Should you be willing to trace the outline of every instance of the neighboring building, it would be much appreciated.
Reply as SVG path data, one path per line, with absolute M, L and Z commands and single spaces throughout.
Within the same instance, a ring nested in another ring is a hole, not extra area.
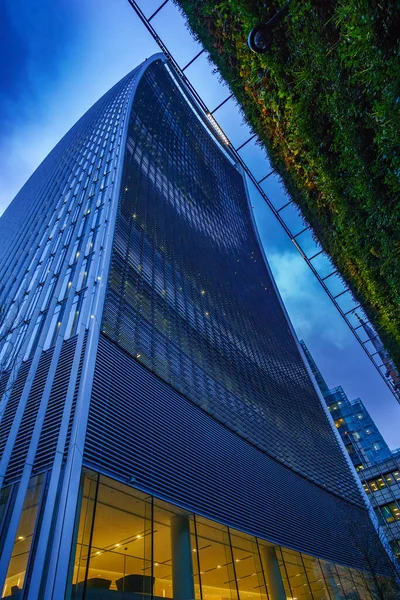
M 393 361 L 384 347 L 379 335 L 372 329 L 370 325 L 363 320 L 356 312 L 355 314 L 367 336 L 369 342 L 373 347 L 375 351 L 373 355 L 379 356 L 381 363 L 377 368 L 385 370 L 385 376 L 388 380 L 391 388 L 394 394 L 400 402 L 400 377 L 397 369 Z
M 366 468 L 359 472 L 364 488 L 377 514 L 380 523 L 383 527 L 387 538 L 390 543 L 396 558 L 400 558 L 400 459 L 394 455 L 391 458 Z
M 376 571 L 391 576 L 391 566 L 370 520 L 365 496 L 309 375 L 261 249 L 253 221 L 243 174 L 225 145 L 162 55 L 155 55 L 119 82 L 81 118 L 31 177 L 0 220 L 0 270 L 3 297 L 0 456 L 1 589 L 3 598 L 22 597 L 26 600 L 176 598 L 251 600 L 314 599 L 369 599 L 370 560 Z M 373 553 L 367 562 L 361 545 L 373 540 Z M 363 531 L 356 540 L 350 533 L 354 524 Z
M 350 401 L 340 386 L 330 390 L 305 344 L 302 340 L 300 343 L 335 424 L 367 494 L 396 556 L 400 558 L 400 450 L 391 451 L 377 427 L 360 399 Z

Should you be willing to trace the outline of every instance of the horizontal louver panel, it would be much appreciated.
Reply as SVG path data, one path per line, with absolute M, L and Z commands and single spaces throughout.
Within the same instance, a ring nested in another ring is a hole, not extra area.
M 251 218 L 243 178 L 207 132 L 180 93 L 165 67 L 157 61 L 148 68 L 138 84 L 130 116 L 118 210 L 102 325 L 103 333 L 179 392 L 224 424 L 296 472 L 352 502 L 362 505 L 360 493 L 303 363 L 264 260 Z
M 365 511 L 340 499 L 290 470 L 232 432 L 163 382 L 105 337 L 101 336 L 96 368 L 85 451 L 85 461 L 87 465 L 195 512 L 280 544 L 328 559 L 361 566 L 362 560 L 348 535 L 345 521 L 339 522 L 340 506 L 345 506 L 355 520 L 367 520 Z

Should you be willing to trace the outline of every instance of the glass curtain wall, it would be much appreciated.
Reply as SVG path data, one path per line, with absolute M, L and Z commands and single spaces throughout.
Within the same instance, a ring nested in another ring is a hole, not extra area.
M 108 600 L 151 598 L 173 598 L 181 600 L 185 597 L 201 600 L 275 600 L 269 588 L 268 571 L 263 564 L 264 548 L 271 550 L 271 545 L 264 541 L 188 512 L 97 473 L 85 472 L 84 476 L 79 520 L 77 524 L 76 549 L 71 561 L 72 580 L 68 596 L 72 600 Z M 287 600 L 372 600 L 365 574 L 281 547 L 275 547 L 275 554 Z
M 2 591 L 2 598 L 19 598 L 24 585 L 30 555 L 38 518 L 39 510 L 43 493 L 45 477 L 43 473 L 31 478 L 27 490 L 11 558 L 8 568 L 5 584 Z M 0 513 L 5 512 L 9 495 L 11 491 L 11 487 L 7 487 L 0 495 Z

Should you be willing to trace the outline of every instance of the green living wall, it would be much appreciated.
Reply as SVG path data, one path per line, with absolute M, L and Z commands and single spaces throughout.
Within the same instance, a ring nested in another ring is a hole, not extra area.
M 268 21 L 285 2 L 281 0 L 271 2 L 252 0 L 174 0 L 185 14 L 191 29 L 204 45 L 238 100 L 246 118 L 264 145 L 288 192 L 312 227 L 315 236 L 329 254 L 356 297 L 362 304 L 396 363 L 400 366 L 400 95 L 400 5 L 398 1 L 360 0 L 291 0 L 287 16 L 275 32 L 273 46 L 266 55 L 252 54 L 247 45 L 247 35 L 254 25 Z

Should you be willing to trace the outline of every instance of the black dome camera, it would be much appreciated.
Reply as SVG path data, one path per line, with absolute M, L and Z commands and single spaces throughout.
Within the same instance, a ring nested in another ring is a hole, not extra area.
M 272 29 L 267 22 L 267 24 L 260 24 L 254 27 L 250 32 L 248 38 L 248 45 L 250 49 L 254 52 L 261 54 L 265 53 L 271 48 L 273 39 L 272 34 Z
M 266 23 L 256 25 L 250 32 L 248 38 L 248 46 L 254 53 L 263 54 L 270 50 L 273 42 L 273 32 L 286 15 L 288 11 L 289 3 L 289 2 Z

